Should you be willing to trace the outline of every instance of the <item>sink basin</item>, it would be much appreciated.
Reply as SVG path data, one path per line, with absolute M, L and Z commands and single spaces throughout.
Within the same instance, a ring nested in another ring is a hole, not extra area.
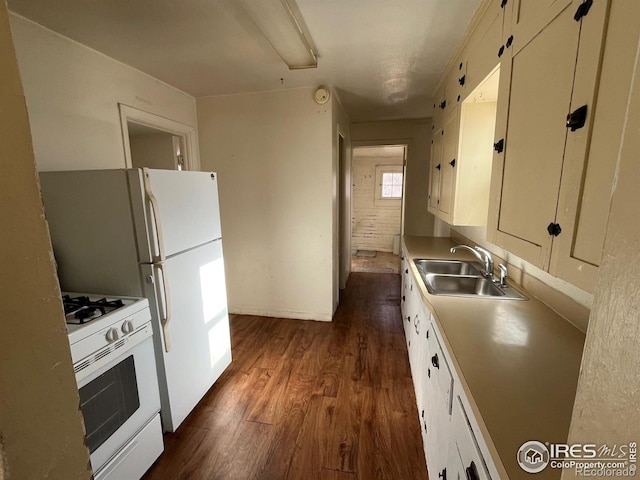
M 526 298 L 510 286 L 502 287 L 495 284 L 490 280 L 483 277 L 467 275 L 448 275 L 428 274 L 423 276 L 427 289 L 431 294 L 438 295 L 444 295 L 479 298 L 479 297 L 499 299 L 526 300 Z
M 481 265 L 477 263 L 464 261 L 452 260 L 415 259 L 414 262 L 419 271 L 424 275 L 431 274 L 462 275 L 476 276 L 477 277 L 481 276 Z

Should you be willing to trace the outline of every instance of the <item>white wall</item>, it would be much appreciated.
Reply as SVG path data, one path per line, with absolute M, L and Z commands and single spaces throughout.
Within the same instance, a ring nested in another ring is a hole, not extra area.
M 401 144 L 406 143 L 408 146 L 405 185 L 404 235 L 433 236 L 434 217 L 427 210 L 427 200 L 430 151 L 431 119 L 417 119 L 415 120 L 403 120 L 357 123 L 352 124 L 351 133 L 352 145 L 356 146 L 388 144 Z
M 206 97 L 197 99 L 201 159 L 202 169 L 218 172 L 229 308 L 231 312 L 306 319 L 328 320 L 332 318 L 334 298 L 334 252 L 335 218 L 333 210 L 335 199 L 335 165 L 332 134 L 332 103 L 320 106 L 313 101 L 314 87 L 243 95 Z
M 197 123 L 196 105 L 194 98 L 147 75 L 21 17 L 11 14 L 11 26 L 27 103 L 38 170 L 53 170 L 125 168 L 125 160 L 118 102 L 195 127 Z
M 401 199 L 395 200 L 388 200 L 384 203 L 376 200 L 377 169 L 378 166 L 394 166 L 402 168 L 404 159 L 404 153 L 402 147 L 381 147 L 362 147 L 354 149 L 352 164 L 353 186 L 352 250 L 368 250 L 388 252 L 393 252 L 394 237 L 400 234 L 401 212 Z

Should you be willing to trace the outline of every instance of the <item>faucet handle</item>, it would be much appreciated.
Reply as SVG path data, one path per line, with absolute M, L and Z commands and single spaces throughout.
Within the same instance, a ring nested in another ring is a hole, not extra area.
M 487 250 L 479 246 L 475 246 L 474 249 L 483 255 L 484 259 L 485 266 L 485 273 L 487 277 L 492 278 L 493 276 L 493 259 L 491 253 Z
M 500 264 L 498 268 L 499 268 L 500 272 L 500 286 L 507 286 L 506 280 L 508 276 L 508 273 L 506 265 L 502 264 Z

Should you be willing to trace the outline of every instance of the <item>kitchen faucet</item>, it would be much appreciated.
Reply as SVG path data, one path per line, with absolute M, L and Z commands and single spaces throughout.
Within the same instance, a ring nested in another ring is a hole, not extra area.
M 456 245 L 450 249 L 450 253 L 455 253 L 456 250 L 461 248 L 469 251 L 473 254 L 478 258 L 480 262 L 484 264 L 484 270 L 483 275 L 491 280 L 493 276 L 493 260 L 490 252 L 483 248 L 478 246 L 476 246 L 473 248 L 466 245 Z

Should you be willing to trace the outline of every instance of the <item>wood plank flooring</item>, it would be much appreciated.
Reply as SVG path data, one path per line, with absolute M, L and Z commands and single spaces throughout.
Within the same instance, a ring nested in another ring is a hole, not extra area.
M 165 434 L 165 452 L 145 476 L 145 480 L 169 479 L 218 480 L 371 480 L 425 480 L 427 476 L 416 406 L 399 306 L 400 276 L 391 274 L 352 273 L 333 321 L 329 323 L 248 316 L 232 316 L 231 321 L 233 362 L 175 434 Z

